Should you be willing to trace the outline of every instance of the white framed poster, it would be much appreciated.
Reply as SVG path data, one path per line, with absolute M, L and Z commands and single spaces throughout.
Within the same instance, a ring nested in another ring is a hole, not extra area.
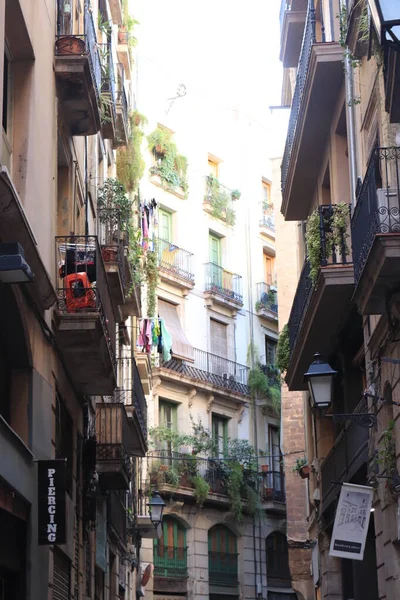
M 343 482 L 337 508 L 329 553 L 332 556 L 362 561 L 364 556 L 364 552 L 370 517 L 373 495 L 373 488 L 368 486 L 364 486 L 346 483 Z

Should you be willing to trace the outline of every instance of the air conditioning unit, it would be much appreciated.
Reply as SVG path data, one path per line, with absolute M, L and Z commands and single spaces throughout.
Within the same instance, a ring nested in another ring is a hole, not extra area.
M 381 233 L 395 232 L 400 230 L 399 201 L 399 190 L 395 188 L 381 188 L 377 190 L 377 202 L 380 227 Z

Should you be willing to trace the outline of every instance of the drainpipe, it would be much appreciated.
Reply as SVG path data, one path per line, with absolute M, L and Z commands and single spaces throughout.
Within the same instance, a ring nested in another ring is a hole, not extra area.
M 354 75 L 348 48 L 346 47 L 344 62 L 345 78 L 346 105 L 347 121 L 347 135 L 349 160 L 350 182 L 350 198 L 352 210 L 354 209 L 356 198 L 357 172 L 357 151 L 355 130 L 354 101 Z M 342 2 L 342 6 L 346 5 L 344 0 Z
M 85 135 L 84 154 L 84 167 L 85 175 L 84 173 L 85 181 L 85 236 L 89 236 L 88 215 L 88 139 Z

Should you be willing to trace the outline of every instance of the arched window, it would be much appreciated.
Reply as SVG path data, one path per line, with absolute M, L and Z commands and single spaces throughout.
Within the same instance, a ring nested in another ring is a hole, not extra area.
M 162 535 L 159 540 L 154 540 L 154 558 L 155 576 L 164 577 L 183 578 L 187 577 L 187 560 L 186 531 L 183 525 L 176 519 L 170 516 L 163 517 L 162 528 Z
M 237 557 L 237 539 L 233 532 L 228 528 L 222 525 L 217 525 L 209 530 L 208 539 L 209 561 L 209 583 L 215 585 L 233 585 L 237 583 L 238 574 Z
M 273 532 L 267 537 L 266 542 L 267 570 L 267 577 L 271 586 L 272 584 L 271 579 L 274 586 L 290 587 L 290 575 L 287 540 L 285 535 L 279 532 Z

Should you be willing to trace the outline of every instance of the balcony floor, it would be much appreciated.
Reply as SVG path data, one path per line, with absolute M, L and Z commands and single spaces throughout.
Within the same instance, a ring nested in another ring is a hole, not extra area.
M 302 321 L 297 334 L 297 339 L 291 354 L 291 358 L 286 377 L 286 381 L 290 391 L 307 389 L 307 385 L 304 381 L 304 375 L 312 361 L 314 353 L 318 351 L 328 357 L 334 347 L 336 337 L 340 331 L 340 327 L 351 303 L 354 283 L 353 264 L 347 265 L 332 265 L 321 268 L 319 276 L 308 305 L 305 309 Z

